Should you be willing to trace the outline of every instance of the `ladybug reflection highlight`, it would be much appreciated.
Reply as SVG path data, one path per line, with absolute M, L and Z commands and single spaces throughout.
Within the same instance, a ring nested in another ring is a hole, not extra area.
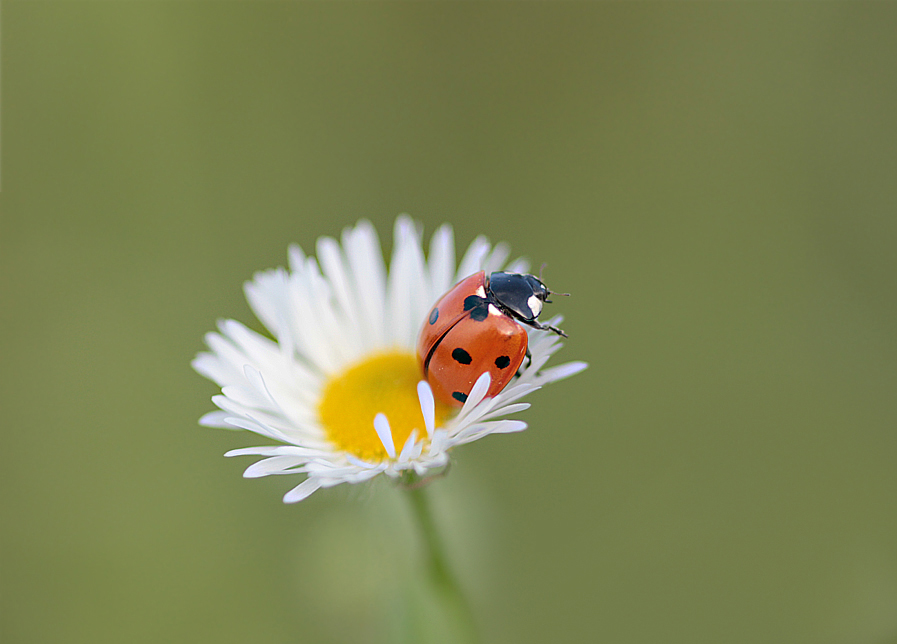
M 494 397 L 513 379 L 527 354 L 528 337 L 524 325 L 566 336 L 564 332 L 550 325 L 541 324 L 537 319 L 552 292 L 534 275 L 493 271 L 488 277 L 481 271 L 462 280 L 444 295 L 429 312 L 419 336 L 417 350 L 422 371 L 436 398 L 449 405 L 459 407 L 465 402 L 474 384 L 482 373 L 489 372 L 492 380 L 485 396 Z

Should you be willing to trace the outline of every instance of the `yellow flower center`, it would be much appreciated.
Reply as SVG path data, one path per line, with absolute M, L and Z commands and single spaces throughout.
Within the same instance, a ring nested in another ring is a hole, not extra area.
M 374 417 L 379 413 L 385 414 L 389 422 L 396 453 L 400 452 L 412 430 L 418 429 L 418 440 L 427 434 L 417 392 L 417 384 L 421 379 L 421 372 L 414 354 L 396 351 L 375 354 L 350 367 L 342 373 L 332 377 L 326 383 L 318 409 L 319 417 L 330 441 L 339 449 L 364 460 L 375 462 L 389 457 L 374 428 Z M 453 410 L 437 401 L 435 410 L 436 426 L 440 426 Z

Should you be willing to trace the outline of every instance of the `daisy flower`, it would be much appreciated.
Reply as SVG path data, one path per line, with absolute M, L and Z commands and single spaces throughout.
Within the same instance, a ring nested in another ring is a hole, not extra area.
M 321 488 L 366 481 L 378 476 L 422 478 L 446 468 L 451 449 L 491 434 L 517 432 L 528 427 L 523 421 L 505 418 L 530 406 L 520 400 L 545 384 L 573 375 L 587 366 L 577 361 L 546 368 L 549 358 L 563 345 L 557 335 L 527 327 L 530 357 L 515 380 L 491 399 L 485 396 L 491 382 L 487 372 L 480 376 L 461 409 L 450 408 L 435 400 L 429 384 L 422 380 L 415 349 L 419 331 L 431 307 L 453 284 L 480 270 L 526 272 L 529 266 L 521 259 L 507 265 L 509 249 L 504 243 L 493 246 L 482 236 L 473 241 L 456 267 L 453 230 L 445 224 L 433 233 L 426 259 L 423 252 L 421 227 L 404 215 L 395 222 L 393 254 L 387 271 L 375 228 L 367 220 L 343 231 L 340 243 L 328 236 L 317 240 L 317 260 L 295 245 L 289 247 L 289 270 L 281 268 L 257 273 L 244 287 L 251 308 L 275 339 L 258 334 L 235 320 L 224 320 L 205 339 L 210 351 L 199 354 L 191 365 L 222 388 L 212 400 L 219 409 L 199 419 L 204 426 L 252 431 L 280 444 L 232 450 L 226 456 L 255 455 L 265 457 L 246 468 L 245 478 L 282 474 L 305 474 L 305 480 L 284 495 L 285 503 L 299 502 Z M 548 323 L 559 324 L 559 315 Z

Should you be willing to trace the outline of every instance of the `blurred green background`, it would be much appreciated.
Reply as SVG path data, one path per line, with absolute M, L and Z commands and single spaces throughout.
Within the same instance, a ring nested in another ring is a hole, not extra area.
M 317 239 L 367 216 L 389 248 L 393 217 L 407 211 L 431 231 L 444 220 L 454 224 L 459 250 L 481 233 L 548 267 L 546 281 L 575 295 L 559 304 L 570 338 L 560 358 L 588 360 L 588 372 L 534 395 L 525 434 L 493 437 L 458 450 L 452 474 L 431 486 L 451 552 L 488 642 L 897 643 L 897 4 L 339 3 L 7 2 L 2 5 L 2 371 L 2 642 L 392 642 L 422 600 L 414 585 L 419 552 L 402 497 L 387 483 L 321 492 L 295 507 L 280 498 L 299 478 L 241 479 L 250 459 L 223 459 L 226 449 L 261 443 L 251 435 L 197 427 L 216 389 L 188 367 L 218 317 L 233 317 L 258 328 L 240 289 L 254 271 L 284 264 L 290 241 L 312 250 Z

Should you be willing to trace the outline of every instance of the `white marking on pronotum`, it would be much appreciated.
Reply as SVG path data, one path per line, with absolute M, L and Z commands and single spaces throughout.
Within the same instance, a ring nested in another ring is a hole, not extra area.
M 542 301 L 535 295 L 533 295 L 528 298 L 527 303 L 532 313 L 532 317 L 535 318 L 541 313 L 543 305 Z

